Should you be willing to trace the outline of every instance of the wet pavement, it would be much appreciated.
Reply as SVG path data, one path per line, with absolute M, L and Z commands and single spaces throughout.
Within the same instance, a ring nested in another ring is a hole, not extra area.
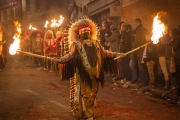
M 69 105 L 69 81 L 60 81 L 59 78 L 58 72 L 53 72 L 53 73 L 44 70 L 39 67 L 32 65 L 32 61 L 26 60 L 19 60 L 17 55 L 15 56 L 8 56 L 8 63 L 4 71 L 0 73 L 0 120 L 75 120 L 71 112 Z M 100 87 L 97 102 L 97 108 L 95 116 L 96 120 L 180 120 L 180 105 L 169 104 L 164 100 L 153 97 L 147 94 L 137 94 L 137 91 L 129 89 L 121 88 L 113 85 L 106 79 L 106 83 L 103 89 Z

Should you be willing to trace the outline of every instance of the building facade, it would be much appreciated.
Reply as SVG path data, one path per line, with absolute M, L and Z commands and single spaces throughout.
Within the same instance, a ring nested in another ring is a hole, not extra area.
M 121 14 L 122 16 L 122 21 L 129 23 L 133 25 L 134 19 L 138 18 L 142 19 L 143 25 L 150 31 L 152 30 L 153 18 L 155 17 L 157 13 L 162 11 L 165 12 L 166 12 L 166 14 L 163 18 L 162 21 L 170 27 L 168 28 L 178 28 L 180 25 L 180 15 L 179 17 L 180 11 L 180 0 L 121 0 L 122 2 Z
M 12 21 L 17 20 L 21 21 L 19 20 L 21 20 L 21 0 L 0 0 L 0 22 L 3 27 L 6 34 L 6 36 L 7 40 L 8 40 L 12 39 L 12 35 L 13 36 L 15 31 L 14 26 L 14 22 Z
M 68 10 L 69 0 L 0 0 L 0 22 L 4 28 L 6 34 L 7 40 L 12 41 L 13 41 L 13 36 L 16 31 L 16 29 L 14 26 L 14 20 L 18 20 L 21 24 L 22 30 L 25 30 L 29 29 L 29 25 L 32 24 L 32 26 L 42 30 L 44 29 L 44 26 L 47 19 L 50 23 L 52 19 L 59 19 L 60 14 L 61 15 L 64 17 L 64 22 L 63 20 L 62 26 L 66 26 L 69 22 L 69 14 Z
M 60 15 L 62 15 L 64 18 L 64 22 L 63 20 L 62 26 L 66 26 L 69 22 L 69 16 L 68 9 L 69 1 L 67 0 L 22 0 L 22 28 L 27 30 L 30 24 L 38 29 L 44 29 L 45 22 L 47 21 L 51 22 L 52 19 L 56 19 L 58 20 Z
M 74 8 L 74 12 L 71 12 L 70 15 L 74 17 L 71 17 L 72 21 L 75 18 L 77 18 L 85 15 L 89 17 L 94 21 L 99 24 L 103 21 L 110 17 L 112 19 L 113 23 L 118 24 L 120 20 L 120 9 L 116 10 L 115 9 L 116 14 L 111 14 L 114 9 L 111 8 L 114 6 L 115 6 L 119 8 L 120 8 L 120 1 L 118 0 L 75 0 L 73 5 L 76 6 L 71 8 Z

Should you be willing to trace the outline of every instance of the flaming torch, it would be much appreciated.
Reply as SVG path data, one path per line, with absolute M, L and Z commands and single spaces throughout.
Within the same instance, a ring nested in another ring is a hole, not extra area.
M 151 42 L 148 42 L 145 44 L 130 51 L 124 54 L 127 55 L 144 47 L 147 46 L 147 45 L 152 43 L 153 41 L 153 44 L 157 44 L 159 42 L 159 38 L 162 37 L 165 30 L 165 24 L 161 22 L 160 17 L 164 14 L 166 13 L 160 14 L 162 13 L 159 13 L 154 17 L 153 26 L 152 32 L 153 34 L 151 38 Z M 117 57 L 113 60 L 116 60 L 122 57 L 120 56 Z
M 46 29 L 49 23 L 47 20 L 44 26 Z
M 162 37 L 165 30 L 165 24 L 161 22 L 160 18 L 161 16 L 162 15 L 166 13 L 161 14 L 163 13 L 159 13 L 155 16 L 153 24 L 153 30 L 152 31 L 153 35 L 152 35 L 151 39 L 153 43 L 153 44 L 157 44 L 159 42 L 159 38 L 161 38 Z
M 32 25 L 30 23 L 29 29 L 32 30 L 37 30 L 36 27 L 32 27 Z
M 21 28 L 21 24 L 17 21 L 14 22 L 14 23 L 17 28 L 17 32 L 14 36 L 14 38 L 13 36 L 14 41 L 11 45 L 9 49 L 9 53 L 12 55 L 15 55 L 17 50 L 21 48 L 19 47 L 20 45 L 20 40 Z
M 61 18 L 58 20 L 55 19 L 51 20 L 52 24 L 51 22 L 51 27 L 53 27 L 54 29 L 54 27 L 58 30 L 62 23 L 64 19 L 65 18 L 60 15 L 59 17 Z

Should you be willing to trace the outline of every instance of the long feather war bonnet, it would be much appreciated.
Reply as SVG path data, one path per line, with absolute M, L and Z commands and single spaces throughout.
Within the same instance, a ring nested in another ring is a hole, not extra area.
M 71 25 L 69 29 L 69 38 L 68 36 L 69 45 L 70 45 L 74 42 L 78 40 L 79 40 L 79 28 L 85 25 L 86 25 L 90 26 L 91 36 L 91 38 L 89 39 L 96 40 L 97 40 L 97 34 L 96 23 L 89 19 L 90 18 L 84 17 L 82 18 L 80 18 L 74 22 L 71 22 Z

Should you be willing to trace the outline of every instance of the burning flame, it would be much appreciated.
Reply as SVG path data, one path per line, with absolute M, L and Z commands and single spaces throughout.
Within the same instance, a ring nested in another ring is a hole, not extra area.
M 30 23 L 29 29 L 32 30 L 37 30 L 36 27 L 32 27 L 32 25 Z
M 44 26 L 46 29 L 49 23 L 47 20 Z
M 161 22 L 160 17 L 161 17 L 159 13 L 154 17 L 153 27 L 153 31 L 152 29 L 153 36 L 152 34 L 151 40 L 153 41 L 153 44 L 157 44 L 159 42 L 159 38 L 162 37 L 165 30 L 165 24 Z
M 13 36 L 14 41 L 11 45 L 9 49 L 9 53 L 12 55 L 16 54 L 16 52 L 20 47 L 19 48 L 20 43 L 20 39 L 21 29 L 21 24 L 17 21 L 14 22 L 14 23 L 17 28 L 17 32 L 14 36 L 14 38 Z
M 58 20 L 55 19 L 51 20 L 52 24 L 51 23 L 51 27 L 60 27 L 60 26 L 62 23 L 64 19 L 65 18 L 60 15 L 60 19 Z

